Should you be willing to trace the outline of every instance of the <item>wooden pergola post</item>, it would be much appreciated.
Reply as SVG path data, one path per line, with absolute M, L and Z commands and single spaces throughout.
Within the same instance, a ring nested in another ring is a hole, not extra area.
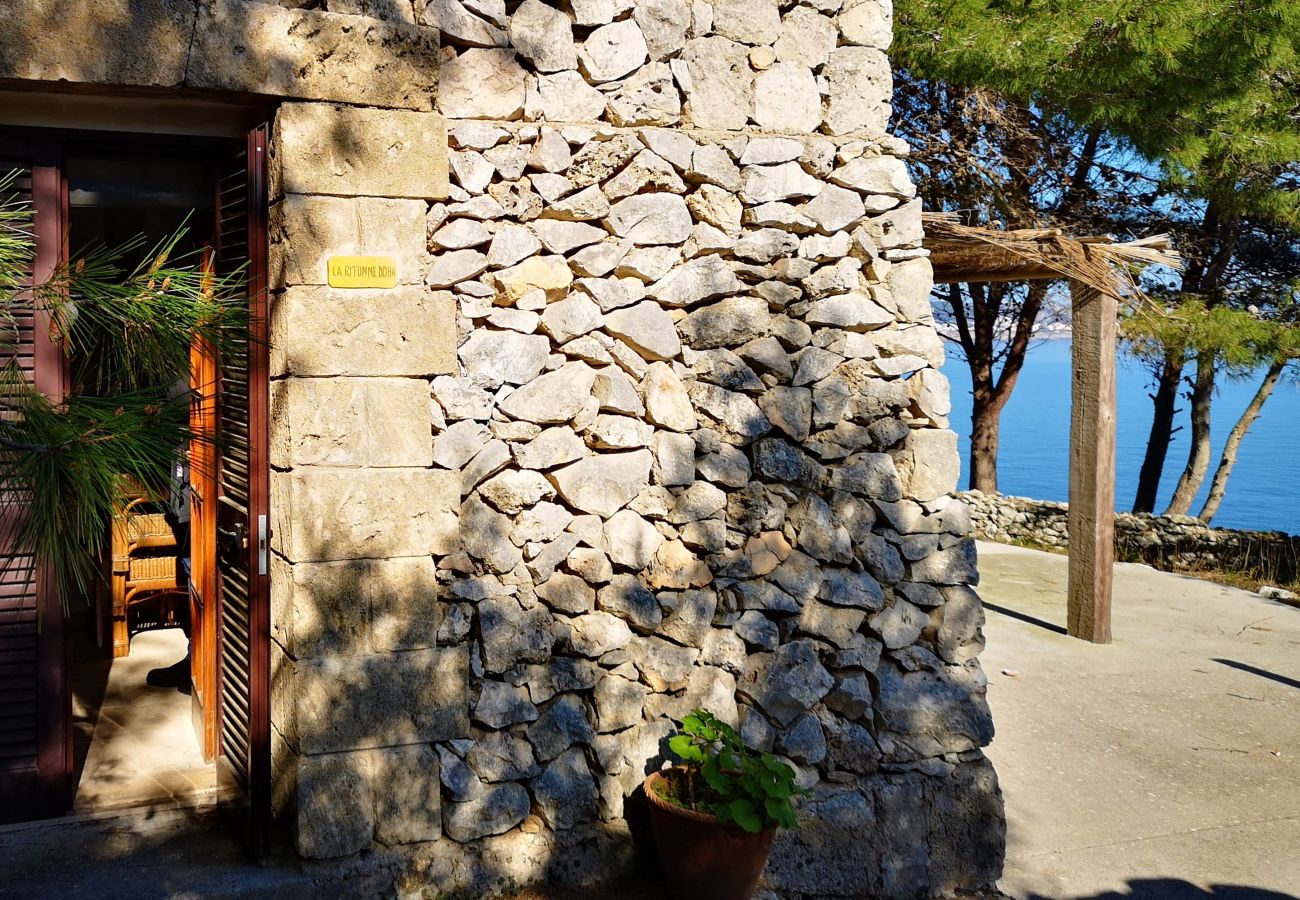
M 1095 643 L 1111 643 L 1111 603 L 1114 554 L 1114 504 L 1115 498 L 1117 298 L 1075 281 L 1071 281 L 1072 313 L 1072 377 L 1068 527 L 1069 537 L 1068 601 L 1067 634 Z

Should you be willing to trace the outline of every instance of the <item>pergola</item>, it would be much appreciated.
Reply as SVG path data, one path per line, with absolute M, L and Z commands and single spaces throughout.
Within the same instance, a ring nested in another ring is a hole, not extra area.
M 924 215 L 926 239 L 936 283 L 1067 281 L 1072 299 L 1072 370 L 1068 532 L 1069 536 L 1068 634 L 1095 643 L 1111 642 L 1111 606 L 1114 542 L 1117 318 L 1120 303 L 1136 303 L 1144 300 L 1132 277 L 1144 265 L 1156 264 L 1177 268 L 1181 262 L 1166 235 L 1119 243 L 1103 237 L 1069 237 L 1058 229 L 1003 230 L 960 225 L 951 214 L 933 213 Z

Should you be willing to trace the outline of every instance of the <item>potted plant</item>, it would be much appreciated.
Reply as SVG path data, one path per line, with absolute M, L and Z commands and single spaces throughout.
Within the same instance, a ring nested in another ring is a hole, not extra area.
M 747 900 L 753 895 L 769 854 L 776 829 L 796 824 L 791 799 L 802 791 L 794 784 L 795 770 L 770 754 L 747 749 L 736 730 L 701 708 L 682 719 L 681 731 L 670 739 L 669 747 L 682 761 L 673 767 L 648 775 L 643 787 L 649 802 L 652 828 L 665 877 L 674 897 L 716 900 Z

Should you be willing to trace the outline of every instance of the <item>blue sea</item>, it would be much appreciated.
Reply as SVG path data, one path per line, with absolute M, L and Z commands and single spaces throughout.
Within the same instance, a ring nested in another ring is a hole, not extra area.
M 1070 408 L 1070 343 L 1066 340 L 1047 340 L 1032 348 L 1002 419 L 999 461 L 999 489 L 1005 494 L 1064 501 L 1068 499 L 1068 455 Z M 1300 533 L 1300 387 L 1293 372 L 1278 385 L 1243 444 L 1223 503 L 1212 524 L 1219 527 Z M 1117 471 L 1116 505 L 1121 512 L 1131 507 L 1152 416 L 1151 379 L 1144 366 L 1122 355 L 1118 372 Z M 1221 381 L 1212 411 L 1213 466 L 1217 464 L 1224 439 L 1257 388 L 1258 376 L 1243 381 Z M 943 367 L 952 385 L 952 426 L 959 433 L 963 470 L 967 469 L 971 403 L 969 370 L 961 359 L 953 357 Z M 1186 460 L 1190 427 L 1187 402 L 1183 399 L 1177 424 L 1184 427 L 1174 437 L 1162 481 L 1157 513 L 1167 503 Z M 1209 486 L 1209 476 L 1190 513 L 1198 513 Z

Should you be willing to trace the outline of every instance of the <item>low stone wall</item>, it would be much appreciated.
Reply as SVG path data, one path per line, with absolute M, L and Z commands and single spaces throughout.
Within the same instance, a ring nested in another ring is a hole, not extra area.
M 1166 571 L 1201 571 L 1213 569 L 1244 573 L 1270 582 L 1292 583 L 1300 570 L 1300 537 L 1280 532 L 1262 532 L 1212 528 L 1194 517 L 1120 513 L 1116 515 L 1116 553 L 1119 560 L 1143 562 Z M 971 491 L 956 495 L 967 503 L 976 535 L 990 540 L 1006 542 L 1028 542 L 1063 549 L 1068 546 L 1067 504 L 1063 503 Z

